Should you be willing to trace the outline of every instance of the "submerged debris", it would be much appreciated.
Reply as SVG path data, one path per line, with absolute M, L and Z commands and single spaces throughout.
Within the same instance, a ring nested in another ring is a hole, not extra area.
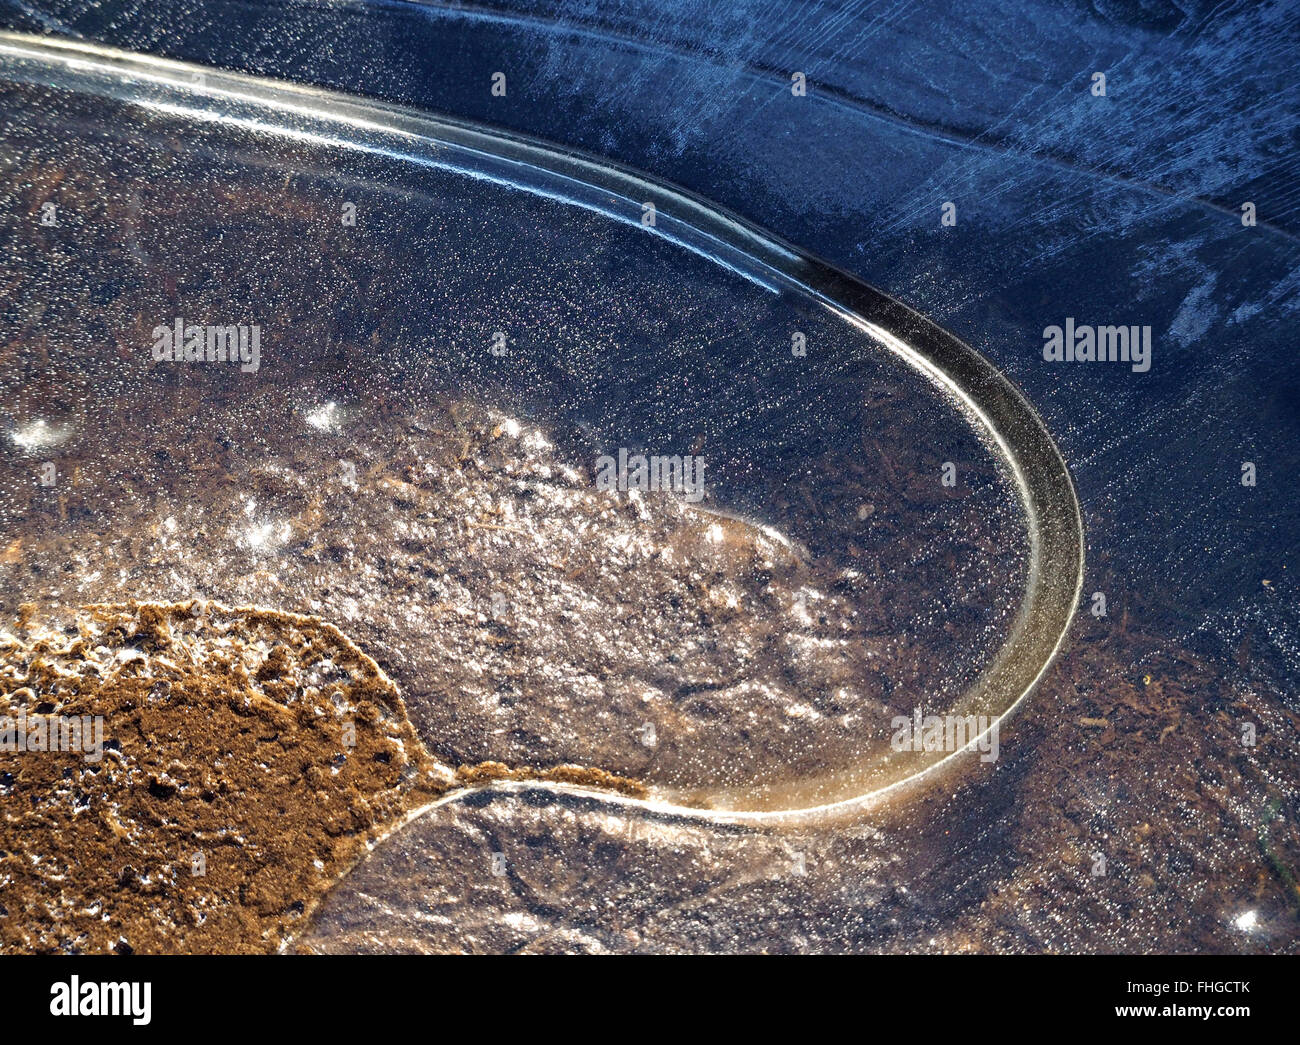
M 377 833 L 412 806 L 454 786 L 454 775 L 427 755 L 409 723 L 396 685 L 335 627 L 310 616 L 193 603 L 89 606 L 58 629 L 26 619 L 15 633 L 0 634 L 0 726 L 91 719 L 101 727 L 99 749 L 35 749 L 0 750 L 0 818 L 7 843 L 0 859 L 6 914 L 0 920 L 0 951 L 83 953 L 119 950 L 123 939 L 133 951 L 227 952 L 272 950 Z

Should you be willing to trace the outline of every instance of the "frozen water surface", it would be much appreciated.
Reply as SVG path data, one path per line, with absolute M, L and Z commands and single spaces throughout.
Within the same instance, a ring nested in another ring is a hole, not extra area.
M 968 693 L 1024 636 L 1031 573 L 1072 577 L 1069 562 L 1043 564 L 1001 441 L 1023 433 L 997 430 L 942 361 L 895 355 L 910 334 L 882 316 L 877 337 L 845 306 L 798 282 L 807 262 L 682 196 L 597 167 L 547 169 L 548 154 L 529 145 L 287 89 L 259 98 L 250 81 L 211 76 L 193 85 L 183 69 L 127 63 L 132 83 L 64 61 L 56 77 L 20 41 L 10 45 L 9 201 L 38 215 L 30 243 L 11 241 L 10 352 L 3 408 L 14 430 L 4 480 L 14 544 L 2 589 L 10 606 L 203 598 L 317 614 L 345 629 L 392 673 L 429 748 L 448 762 L 595 766 L 643 780 L 688 805 L 785 809 L 843 800 L 903 778 L 938 749 L 894 745 L 899 716 L 978 712 L 961 749 L 1019 696 L 1053 648 L 1039 636 L 1013 683 L 974 699 Z M 1012 426 L 1034 427 L 1029 409 L 1009 398 Z
M 413 124 L 386 134 L 303 105 L 291 113 L 219 92 L 219 76 L 186 90 L 136 77 L 120 88 L 54 87 L 38 62 L 13 61 L 5 108 L 4 207 L 22 233 L 5 237 L 4 505 L 3 600 L 68 608 L 98 599 L 211 597 L 321 614 L 358 642 L 398 680 L 422 739 L 439 758 L 543 767 L 572 761 L 635 775 L 673 803 L 778 807 L 855 760 L 881 765 L 894 714 L 957 708 L 1014 630 L 1032 571 L 1026 523 L 1013 481 L 968 408 L 776 274 L 790 260 L 694 235 L 710 218 L 659 199 L 654 227 L 642 223 L 653 197 L 595 171 L 557 181 L 527 163 L 424 142 Z M 1094 261 L 1098 287 L 1172 269 L 1206 291 L 1156 290 L 1141 314 L 1168 303 L 1172 344 L 1186 348 L 1215 323 L 1218 237 L 1204 211 L 1168 204 L 1145 221 L 1195 249 L 1116 247 L 1125 279 L 1102 278 L 1117 255 L 1095 236 L 1052 227 L 1053 201 L 1085 193 L 1088 213 L 1142 214 L 1139 193 L 980 154 L 949 177 L 1013 213 L 1037 214 L 980 262 L 991 303 L 957 277 L 939 309 L 982 332 L 978 342 L 1046 402 L 1080 478 L 1097 557 L 1093 580 L 1122 612 L 1076 625 L 1071 652 L 1003 738 L 1002 758 L 972 775 L 831 827 L 734 827 L 647 804 L 520 783 L 450 798 L 394 832 L 327 900 L 300 942 L 319 949 L 835 949 L 1189 947 L 1268 949 L 1293 946 L 1294 698 L 1268 669 L 1294 651 L 1293 613 L 1277 606 L 1278 576 L 1242 578 L 1200 555 L 1230 521 L 1257 535 L 1267 566 L 1295 512 L 1253 522 L 1206 476 L 1170 481 L 1197 430 L 1238 467 L 1206 380 L 1192 380 L 1169 419 L 1119 391 L 1116 373 L 1048 383 L 1015 359 L 1027 308 Z M 148 355 L 155 325 L 185 321 L 261 327 L 259 366 L 156 364 Z M 597 461 L 620 450 L 703 459 L 705 498 L 599 492 Z M 855 263 L 924 299 L 951 275 L 897 250 L 899 218 L 862 232 L 875 258 Z M 1167 434 L 1133 460 L 1093 420 L 1117 412 L 1137 431 Z M 1247 269 L 1286 282 L 1282 257 L 1264 241 L 1241 247 Z M 1186 568 L 1189 598 L 1157 606 L 1159 580 Z M 771 197 L 844 207 L 811 175 L 813 190 Z M 1258 331 L 1266 293 L 1229 312 Z M 845 259 L 863 250 L 830 238 L 823 249 Z M 1241 722 L 1258 727 L 1259 744 L 1242 748 Z M 1243 446 L 1269 446 L 1251 427 Z

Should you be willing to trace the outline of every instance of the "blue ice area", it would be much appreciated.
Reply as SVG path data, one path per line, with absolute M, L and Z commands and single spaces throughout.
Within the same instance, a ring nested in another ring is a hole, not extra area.
M 1288 2 L 1052 2 L 671 2 L 667 0 L 429 3 L 0 0 L 0 23 L 381 97 L 517 130 L 605 157 L 691 189 L 899 297 L 976 346 L 1021 385 L 1056 435 L 1078 483 L 1091 545 L 1088 586 L 1158 631 L 1228 653 L 1252 633 L 1254 666 L 1293 688 L 1300 647 L 1295 551 L 1300 544 L 1300 354 L 1296 353 L 1300 217 L 1300 5 Z M 1151 326 L 1152 366 L 1140 374 L 1121 364 L 1046 362 L 1043 331 L 1069 317 L 1078 324 Z M 491 94 L 492 73 L 506 73 L 506 96 Z M 1245 461 L 1257 469 L 1257 486 L 1240 483 Z M 940 223 L 945 203 L 955 205 L 956 224 Z M 791 91 L 796 72 L 806 77 L 806 94 Z M 1254 204 L 1256 224 L 1242 223 L 1246 203 Z

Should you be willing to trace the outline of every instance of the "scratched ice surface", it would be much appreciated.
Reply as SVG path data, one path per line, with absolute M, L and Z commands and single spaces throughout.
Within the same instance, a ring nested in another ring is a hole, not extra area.
M 327 901 L 303 942 L 318 949 L 948 949 L 1295 950 L 1299 852 L 1296 725 L 1300 622 L 1294 577 L 1298 530 L 1293 478 L 1300 464 L 1300 364 L 1292 347 L 1300 278 L 1297 250 L 1295 5 L 1184 4 L 1155 15 L 1148 5 L 672 4 L 525 4 L 248 7 L 240 4 L 29 2 L 0 3 L 8 23 L 391 98 L 535 133 L 654 172 L 724 204 L 903 298 L 976 346 L 1024 388 L 1059 440 L 1078 484 L 1090 541 L 1086 592 L 1106 592 L 1110 616 L 1080 619 L 1072 645 L 991 772 L 865 822 L 796 835 L 670 822 L 538 793 L 447 804 L 395 833 Z M 1081 322 L 1151 324 L 1156 348 L 1150 374 L 1044 364 L 1041 331 L 1071 315 Z M 477 89 L 508 53 L 514 90 L 506 104 Z M 792 69 L 808 72 L 808 98 L 789 95 Z M 1096 69 L 1109 73 L 1105 100 L 1086 90 Z M 958 226 L 938 226 L 943 202 L 958 203 Z M 1259 466 L 1257 487 L 1239 484 L 1243 461 Z M 1240 205 L 1257 204 L 1259 226 L 1242 227 Z M 1256 747 L 1242 745 L 1242 724 L 1258 728 Z

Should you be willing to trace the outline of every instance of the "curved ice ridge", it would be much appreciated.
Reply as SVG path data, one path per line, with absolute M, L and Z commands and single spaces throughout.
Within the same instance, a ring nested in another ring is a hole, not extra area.
M 0 32 L 0 77 L 85 91 L 151 109 L 335 147 L 373 152 L 494 182 L 600 213 L 623 223 L 639 224 L 642 201 L 654 200 L 659 221 L 647 230 L 775 292 L 778 288 L 806 296 L 901 359 L 954 401 L 1008 469 L 1024 509 L 1030 558 L 1026 591 L 1008 640 L 951 713 L 986 716 L 990 726 L 956 752 L 892 753 L 791 785 L 760 804 L 743 787 L 687 792 L 653 788 L 644 799 L 542 779 L 502 781 L 452 791 L 411 814 L 395 827 L 474 790 L 518 791 L 541 788 L 558 794 L 599 794 L 609 803 L 640 806 L 661 815 L 699 820 L 788 824 L 861 812 L 932 779 L 972 751 L 1026 700 L 1058 655 L 1078 604 L 1082 583 L 1084 536 L 1078 502 L 1066 464 L 1041 419 L 1012 383 L 978 352 L 907 306 L 690 193 L 543 142 L 384 103 L 76 42 Z

